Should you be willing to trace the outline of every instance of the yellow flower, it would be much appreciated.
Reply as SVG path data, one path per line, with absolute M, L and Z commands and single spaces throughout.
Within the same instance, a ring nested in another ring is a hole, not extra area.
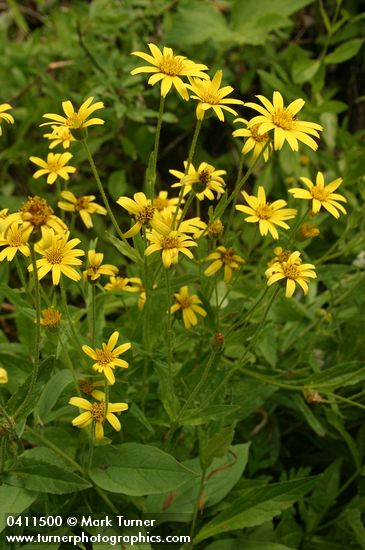
M 286 280 L 286 297 L 291 297 L 294 293 L 296 286 L 296 282 L 303 290 L 304 294 L 307 294 L 308 290 L 308 278 L 316 278 L 315 267 L 313 264 L 301 264 L 300 251 L 296 251 L 291 253 L 287 260 L 282 262 L 277 262 L 272 265 L 266 270 L 265 274 L 268 279 L 267 284 L 269 287 L 274 283 L 283 279 Z
M 183 99 L 188 100 L 189 96 L 185 84 L 181 78 L 183 76 L 195 76 L 204 79 L 209 77 L 203 71 L 208 69 L 204 64 L 198 64 L 180 55 L 174 55 L 172 48 L 164 47 L 162 52 L 155 44 L 149 42 L 148 46 L 152 55 L 147 54 L 143 52 L 136 51 L 131 54 L 140 57 L 151 65 L 136 68 L 131 71 L 131 75 L 135 75 L 141 73 L 154 73 L 148 80 L 149 85 L 154 85 L 161 80 L 161 96 L 165 97 L 173 85 Z
M 72 166 L 67 166 L 67 164 L 73 155 L 70 153 L 49 153 L 46 161 L 38 157 L 31 156 L 30 159 L 33 163 L 40 167 L 41 169 L 36 171 L 33 175 L 33 178 L 37 179 L 43 175 L 48 174 L 47 181 L 48 184 L 53 184 L 59 176 L 66 180 L 69 180 L 69 174 L 75 172 L 76 168 Z
M 275 255 L 273 259 L 269 261 L 268 265 L 270 266 L 277 262 L 281 263 L 289 261 L 288 260 L 288 259 L 292 252 L 279 246 L 278 246 L 273 249 Z M 298 263 L 301 263 L 301 260 L 299 258 Z
M 58 207 L 66 211 L 75 212 L 79 212 L 79 213 L 84 224 L 87 228 L 93 227 L 93 223 L 91 215 L 95 214 L 106 215 L 108 211 L 103 207 L 92 201 L 96 200 L 94 195 L 86 196 L 82 196 L 76 197 L 72 192 L 68 191 L 62 191 L 59 195 L 68 202 L 60 201 L 58 203 Z
M 50 271 L 52 272 L 52 281 L 54 285 L 58 285 L 62 274 L 75 281 L 80 280 L 81 276 L 72 266 L 81 265 L 81 260 L 76 256 L 84 256 L 84 251 L 80 249 L 74 249 L 75 246 L 80 243 L 80 240 L 75 238 L 68 241 L 69 231 L 63 235 L 54 234 L 52 230 L 45 230 L 41 241 L 35 245 L 35 251 L 44 257 L 36 261 L 38 273 L 38 278 L 41 279 Z M 33 271 L 33 264 L 27 267 L 29 271 Z
M 209 237 L 213 239 L 217 239 L 223 232 L 224 231 L 224 227 L 220 219 L 216 219 L 218 220 L 214 220 L 208 227 L 207 230 Z
M 157 197 L 155 198 L 153 202 L 153 206 L 156 210 L 158 212 L 162 212 L 166 210 L 170 211 L 173 215 L 175 211 L 180 198 L 176 197 L 172 198 L 168 198 L 168 192 L 166 191 L 160 191 Z
M 319 228 L 314 225 L 312 225 L 308 223 L 304 223 L 300 226 L 299 231 L 300 235 L 305 238 L 311 238 L 320 235 L 320 231 Z
M 233 88 L 230 86 L 220 87 L 222 79 L 222 71 L 218 69 L 212 80 L 203 80 L 199 78 L 189 78 L 190 82 L 187 86 L 193 93 L 192 98 L 198 100 L 198 104 L 196 110 L 196 116 L 198 120 L 203 120 L 206 110 L 213 109 L 219 120 L 224 121 L 224 116 L 223 109 L 235 115 L 239 114 L 227 105 L 231 104 L 236 104 L 243 105 L 243 101 L 234 99 L 227 99 L 226 96 L 232 92 Z
M 259 223 L 260 235 L 265 236 L 269 231 L 274 239 L 278 239 L 279 235 L 275 226 L 275 224 L 285 229 L 289 229 L 289 226 L 284 221 L 295 217 L 297 210 L 285 207 L 287 203 L 283 200 L 277 200 L 272 203 L 266 202 L 266 195 L 263 187 L 259 185 L 257 197 L 248 195 L 245 191 L 241 192 L 249 206 L 237 205 L 236 209 L 250 215 L 244 221 L 251 223 Z
M 268 160 L 273 148 L 271 143 L 267 144 L 270 140 L 267 133 L 261 134 L 258 132 L 260 125 L 258 124 L 252 125 L 250 126 L 247 120 L 243 118 L 238 118 L 234 120 L 234 123 L 241 122 L 245 124 L 245 127 L 236 130 L 231 134 L 235 137 L 245 137 L 247 138 L 245 142 L 241 151 L 243 155 L 247 154 L 251 151 L 253 151 L 252 160 L 255 161 L 264 150 L 263 156 L 265 161 Z
M 98 253 L 94 250 L 88 250 L 88 259 L 89 265 L 85 271 L 83 271 L 83 279 L 90 281 L 95 281 L 100 278 L 101 275 L 115 275 L 118 273 L 118 269 L 116 266 L 109 264 L 102 264 L 104 253 Z
M 61 143 L 64 149 L 68 149 L 72 141 L 75 141 L 75 139 L 72 135 L 68 127 L 59 126 L 55 125 L 51 125 L 52 131 L 53 132 L 42 135 L 51 141 L 49 148 L 52 149 Z
M 296 115 L 301 110 L 305 103 L 304 99 L 296 99 L 285 108 L 282 95 L 277 90 L 273 94 L 273 103 L 263 96 L 259 95 L 255 96 L 261 101 L 264 106 L 249 102 L 244 105 L 262 113 L 249 121 L 250 126 L 259 124 L 258 134 L 261 135 L 265 134 L 271 130 L 274 130 L 274 150 L 281 150 L 286 140 L 293 151 L 298 151 L 298 140 L 309 146 L 311 149 L 316 150 L 318 146 L 314 139 L 310 136 L 320 137 L 318 132 L 323 130 L 322 126 L 316 123 L 297 120 Z
M 97 348 L 94 350 L 90 347 L 86 345 L 82 345 L 82 350 L 95 361 L 92 367 L 96 372 L 103 373 L 110 385 L 115 384 L 115 378 L 113 370 L 117 366 L 125 368 L 129 366 L 127 362 L 119 358 L 119 356 L 131 348 L 131 343 L 126 343 L 115 347 L 119 337 L 119 332 L 115 331 L 110 337 L 107 344 L 102 342 L 102 349 Z
M 57 328 L 60 324 L 62 315 L 58 310 L 52 307 L 42 310 L 42 314 L 43 316 L 40 320 L 40 324 L 44 326 L 49 329 L 53 329 Z
M 218 246 L 215 251 L 207 256 L 206 261 L 212 261 L 212 264 L 204 271 L 204 275 L 208 277 L 212 276 L 219 270 L 224 266 L 224 282 L 227 283 L 231 280 L 234 269 L 239 269 L 239 264 L 244 264 L 246 261 L 234 252 L 233 248 L 227 248 L 223 246 Z
M 2 134 L 1 121 L 4 120 L 8 123 L 14 124 L 14 120 L 13 116 L 8 113 L 5 112 L 13 108 L 10 106 L 12 105 L 4 103 L 6 104 L 0 104 L 0 137 Z
M 207 315 L 206 311 L 198 304 L 202 303 L 196 294 L 190 295 L 189 293 L 188 286 L 184 286 L 180 288 L 179 292 L 174 294 L 176 301 L 176 303 L 171 306 L 171 313 L 175 313 L 177 311 L 181 309 L 182 311 L 182 315 L 185 328 L 189 329 L 194 326 L 198 323 L 196 313 L 204 317 Z
M 191 259 L 192 259 L 193 255 L 189 248 L 197 245 L 189 236 L 179 231 L 174 231 L 166 226 L 161 233 L 154 230 L 147 234 L 147 239 L 152 243 L 145 249 L 145 255 L 149 255 L 154 252 L 162 250 L 162 261 L 165 268 L 170 268 L 171 265 L 178 262 L 179 251 Z
M 86 378 L 78 379 L 78 385 L 81 392 L 86 395 L 90 395 L 96 399 L 105 400 L 105 393 L 95 388 L 99 387 L 104 386 L 104 380 L 100 380 L 96 382 Z
M 0 253 L 0 261 L 4 261 L 5 257 L 8 261 L 12 261 L 16 253 L 19 251 L 25 256 L 30 256 L 30 250 L 27 243 L 33 228 L 30 227 L 26 228 L 18 221 L 14 221 L 3 234 L 0 234 L 0 246 L 5 246 Z
M 16 212 L 8 215 L 1 221 L 0 219 L 0 231 L 5 232 L 8 227 L 15 221 L 21 221 L 24 228 L 31 227 L 32 231 L 40 228 L 43 233 L 44 228 L 51 228 L 57 233 L 63 234 L 67 229 L 67 227 L 62 220 L 53 214 L 53 209 L 48 204 L 46 200 L 36 196 L 32 197 L 28 197 L 28 199 L 22 206 L 19 212 Z
M 174 214 L 169 210 L 165 209 L 164 211 L 158 212 L 157 211 L 154 219 L 154 223 L 160 233 L 166 232 L 167 228 L 173 230 L 176 226 L 180 233 L 192 233 L 194 238 L 198 238 L 201 234 L 206 228 L 206 223 L 202 221 L 199 217 L 190 218 L 190 219 L 181 220 L 181 213 L 179 210 L 174 224 Z
M 79 397 L 73 397 L 69 400 L 69 404 L 77 407 L 85 411 L 72 420 L 72 424 L 80 428 L 84 428 L 93 423 L 95 430 L 95 437 L 98 441 L 104 437 L 104 431 L 103 424 L 106 419 L 116 431 L 121 431 L 121 426 L 120 421 L 114 413 L 125 411 L 128 409 L 128 404 L 124 403 L 109 403 L 106 405 L 104 401 L 91 403 L 86 399 Z
M 337 201 L 343 202 L 347 202 L 346 198 L 339 194 L 334 192 L 341 184 L 343 180 L 341 177 L 334 180 L 327 185 L 324 184 L 324 177 L 322 172 L 318 172 L 315 185 L 312 181 L 305 177 L 301 177 L 300 180 L 307 186 L 308 190 L 297 188 L 289 189 L 289 191 L 295 198 L 312 200 L 312 210 L 314 213 L 318 213 L 322 206 L 337 219 L 340 215 L 339 211 L 347 215 L 346 209 Z
M 143 226 L 153 226 L 156 210 L 152 205 L 151 202 L 143 192 L 134 193 L 134 200 L 127 197 L 121 197 L 116 201 L 123 208 L 127 210 L 127 212 L 135 217 L 136 222 L 124 235 L 125 238 L 133 237 L 140 231 Z M 160 227 L 158 223 L 156 229 Z
M 205 197 L 211 200 L 215 199 L 213 191 L 217 193 L 217 199 L 224 193 L 225 183 L 221 176 L 226 174 L 226 170 L 217 170 L 211 165 L 203 161 L 196 170 L 191 163 L 189 166 L 188 174 L 175 170 L 169 170 L 170 173 L 179 179 L 179 182 L 172 185 L 172 187 L 183 187 L 183 194 L 184 196 L 189 193 L 193 189 L 198 199 L 202 201 Z M 187 162 L 184 160 L 184 167 L 187 168 Z
M 6 384 L 8 381 L 8 374 L 5 368 L 0 367 L 0 384 Z
M 122 291 L 135 292 L 139 292 L 138 288 L 132 287 L 128 285 L 131 283 L 131 279 L 117 276 L 110 276 L 109 283 L 108 283 L 104 286 L 105 290 L 110 291 L 117 290 Z
M 141 279 L 137 277 L 131 277 L 130 279 L 129 277 L 129 282 L 136 286 L 128 288 L 128 291 L 133 292 L 138 292 L 139 294 L 138 300 L 137 302 L 138 308 L 141 312 L 143 310 L 146 300 L 146 291 L 144 287 Z M 157 284 L 153 284 L 153 289 L 157 288 Z
M 62 102 L 62 107 L 66 116 L 61 116 L 57 114 L 49 113 L 43 115 L 43 118 L 47 118 L 52 121 L 41 124 L 41 126 L 52 125 L 62 126 L 71 129 L 82 129 L 94 125 L 104 124 L 103 120 L 98 118 L 94 118 L 87 120 L 89 116 L 97 110 L 104 108 L 103 102 L 97 102 L 92 104 L 94 97 L 89 97 L 81 106 L 78 111 L 75 111 L 71 101 L 66 101 Z

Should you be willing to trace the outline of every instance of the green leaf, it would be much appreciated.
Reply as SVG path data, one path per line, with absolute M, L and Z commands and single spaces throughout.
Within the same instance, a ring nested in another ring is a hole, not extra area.
M 247 464 L 250 443 L 231 446 L 225 456 L 214 459 L 212 463 L 207 470 L 206 475 L 206 480 L 202 497 L 204 504 L 204 508 L 212 506 L 221 501 L 231 490 L 241 478 Z M 166 494 L 152 495 L 146 499 L 146 503 L 147 511 L 152 514 L 167 512 L 166 521 L 169 521 L 169 514 L 181 514 L 181 521 L 190 521 L 199 491 L 199 482 L 202 472 L 199 459 L 195 458 L 184 462 L 184 465 L 196 473 L 197 479 L 189 481 L 177 489 L 174 493 Z
M 21 456 L 18 461 L 14 470 L 5 474 L 4 479 L 10 485 L 30 490 L 36 490 L 43 493 L 60 494 L 64 494 L 81 491 L 91 487 L 89 482 L 73 472 L 65 470 L 53 464 L 37 459 Z
M 23 512 L 34 502 L 37 497 L 37 493 L 28 492 L 22 488 L 10 486 L 6 484 L 0 485 L 0 533 L 5 529 L 5 518 L 7 514 L 19 514 Z
M 318 60 L 301 59 L 294 62 L 292 69 L 292 75 L 293 81 L 297 84 L 302 84 L 311 80 L 316 74 L 320 67 L 321 62 Z
M 356 384 L 365 380 L 365 366 L 364 362 L 358 361 L 353 361 L 346 363 L 342 363 L 326 369 L 322 372 L 311 375 L 304 383 L 305 387 L 321 390 L 328 389 L 332 390 L 339 387 Z
M 328 54 L 325 58 L 325 64 L 339 64 L 350 59 L 356 55 L 360 49 L 363 43 L 363 39 L 353 39 L 342 44 L 335 49 L 332 53 Z
M 109 240 L 114 246 L 122 255 L 127 257 L 133 261 L 133 262 L 143 264 L 144 260 L 131 246 L 118 238 L 106 232 L 106 236 Z
M 210 544 L 204 550 L 237 550 L 237 548 L 241 548 L 244 550 L 294 550 L 296 549 L 277 543 L 256 541 L 252 541 L 252 542 L 235 538 L 233 539 L 221 539 Z
M 230 426 L 225 428 L 212 437 L 207 440 L 200 453 L 200 460 L 201 466 L 204 470 L 210 465 L 214 458 L 223 457 L 227 452 L 228 448 L 231 444 L 234 434 L 234 429 Z
M 261 487 L 252 488 L 242 492 L 240 497 L 232 502 L 228 507 L 210 522 L 203 527 L 194 540 L 197 543 L 209 537 L 225 532 L 260 525 L 270 520 L 284 510 L 288 508 L 295 502 L 303 497 L 313 486 L 318 478 L 315 477 L 277 483 Z
M 174 421 L 177 417 L 179 410 L 179 401 L 175 393 L 173 385 L 171 382 L 171 378 L 169 375 L 169 368 L 167 363 L 159 360 L 154 360 L 154 366 L 158 375 L 159 385 L 158 393 L 165 410 L 170 419 L 170 420 Z
M 235 405 L 215 405 L 205 408 L 191 409 L 181 418 L 179 420 L 180 425 L 189 425 L 194 426 L 203 424 L 210 420 L 215 419 L 222 417 L 226 417 L 230 414 L 235 412 L 239 410 L 239 406 Z
M 90 475 L 93 482 L 103 489 L 113 492 L 136 496 L 152 494 L 175 490 L 180 486 L 190 480 L 195 480 L 198 476 L 193 472 L 178 462 L 170 455 L 155 447 L 136 443 L 128 443 L 119 445 L 95 449 L 93 465 Z
M 59 397 L 63 391 L 73 380 L 70 370 L 64 369 L 59 371 L 53 376 L 50 379 L 44 388 L 42 393 L 38 401 L 37 405 L 35 409 L 35 415 L 39 417 L 43 421 L 45 421 L 46 416 L 52 409 L 56 403 Z
M 222 14 L 211 5 L 205 3 L 198 0 L 194 0 L 178 8 L 177 12 L 172 18 L 171 23 L 171 27 L 167 33 L 166 42 L 180 47 L 202 44 L 212 39 L 216 42 L 228 42 L 231 38 L 231 33 L 226 20 Z

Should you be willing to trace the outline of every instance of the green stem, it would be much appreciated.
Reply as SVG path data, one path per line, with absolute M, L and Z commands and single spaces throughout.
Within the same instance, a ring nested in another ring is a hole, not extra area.
M 144 255 L 144 286 L 146 298 L 143 310 L 143 337 L 145 352 L 143 371 L 142 384 L 141 407 L 143 412 L 145 409 L 145 401 L 149 388 L 149 384 L 148 369 L 149 361 L 150 343 L 149 338 L 150 298 L 151 294 L 150 292 L 153 286 L 149 284 L 148 261 L 148 256 Z M 147 248 L 148 244 L 146 236 L 146 230 L 143 225 L 143 235 L 145 243 L 145 247 Z
M 165 269 L 166 281 L 166 290 L 167 312 L 167 338 L 168 360 L 168 368 L 170 381 L 172 384 L 172 324 L 172 320 L 171 311 L 170 298 L 171 294 L 170 283 L 170 279 L 169 268 Z
M 60 337 L 59 331 L 57 334 L 59 342 L 62 348 L 62 358 L 65 359 L 68 366 L 69 367 L 73 377 L 75 388 L 76 391 L 79 397 L 81 397 L 81 393 L 80 388 L 78 383 L 78 379 L 74 368 L 73 363 L 70 358 L 66 345 L 64 345 Z
M 193 190 L 192 190 L 189 195 L 188 199 L 185 204 L 183 210 L 182 214 L 177 224 L 177 228 L 178 230 L 181 223 L 184 219 L 189 208 L 194 198 L 195 194 Z
M 20 280 L 25 292 L 27 292 L 27 285 L 24 273 L 17 254 L 14 256 L 15 263 L 19 277 Z
M 77 344 L 78 350 L 80 350 L 82 346 L 78 336 L 74 327 L 74 325 L 70 315 L 67 303 L 66 292 L 63 280 L 61 275 L 60 281 L 61 299 L 63 308 L 66 314 L 69 326 L 76 344 Z
M 246 325 L 251 316 L 253 312 L 260 304 L 263 300 L 267 293 L 269 289 L 270 288 L 266 286 L 264 291 L 262 294 L 249 310 L 247 312 L 244 318 L 244 324 Z M 243 316 L 245 310 L 245 306 L 243 306 L 238 319 L 229 329 L 226 333 L 225 336 L 226 337 L 233 331 L 238 327 L 241 325 L 242 321 L 241 317 Z
M 301 225 L 308 214 L 310 210 L 311 209 L 306 209 L 303 215 L 298 217 L 298 218 L 292 229 L 289 234 L 287 238 L 287 246 L 289 246 L 292 242 L 298 229 Z
M 235 183 L 234 190 L 236 189 L 240 182 L 242 178 L 243 169 L 244 163 L 244 156 L 245 155 L 241 154 L 239 166 L 237 176 Z M 227 226 L 227 230 L 231 225 L 233 220 L 233 216 L 235 211 L 235 206 L 236 202 L 235 200 L 232 204 L 228 221 Z
M 34 347 L 34 355 L 32 372 L 28 390 L 25 399 L 15 412 L 14 417 L 15 418 L 28 406 L 29 402 L 32 398 L 39 371 L 40 351 L 40 321 L 41 313 L 40 290 L 36 260 L 34 247 L 34 243 L 30 242 L 29 246 L 30 248 L 31 262 L 33 270 L 34 290 L 34 295 L 36 314 L 35 340 Z
M 87 143 L 87 139 L 86 136 L 82 139 L 82 143 L 86 152 L 91 168 L 101 196 L 108 213 L 110 219 L 115 229 L 118 236 L 130 247 L 130 246 L 127 240 L 124 236 L 120 228 L 112 211 L 101 181 L 94 161 L 91 153 Z
M 28 432 L 44 444 L 44 445 L 52 450 L 64 459 L 78 471 L 83 472 L 81 465 L 79 464 L 66 453 L 44 436 L 30 427 L 26 426 L 24 431 Z
M 163 114 L 165 102 L 165 97 L 161 96 L 160 101 L 159 113 L 156 130 L 154 147 L 152 163 L 152 167 L 150 177 L 150 195 L 151 203 L 153 204 L 155 196 L 155 188 L 156 178 L 157 164 L 159 145 Z
M 190 536 L 191 546 L 193 540 L 196 527 L 197 520 L 199 509 L 201 497 L 203 493 L 205 482 L 206 470 L 205 468 L 202 472 L 200 482 L 198 493 L 197 497 L 194 503 L 193 515 L 192 520 L 190 532 Z
M 194 156 L 197 142 L 198 138 L 201 128 L 203 120 L 198 119 L 195 128 L 192 141 L 189 152 L 188 158 L 185 169 L 184 174 L 184 178 L 188 174 L 190 166 L 192 163 Z M 184 194 L 184 183 L 182 182 L 179 198 L 178 204 L 177 204 L 173 219 L 173 227 L 175 227 L 176 220 L 178 212 L 181 206 Z
M 96 293 L 95 284 L 91 283 L 91 306 L 90 310 L 91 320 L 90 318 L 91 324 L 91 344 L 93 348 L 95 344 L 96 322 Z

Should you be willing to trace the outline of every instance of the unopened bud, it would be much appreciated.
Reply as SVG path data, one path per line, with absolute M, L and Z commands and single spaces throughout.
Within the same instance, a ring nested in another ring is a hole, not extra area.
M 219 352 L 223 350 L 224 344 L 225 339 L 224 334 L 219 332 L 220 333 L 217 333 L 213 336 L 212 347 L 215 352 Z

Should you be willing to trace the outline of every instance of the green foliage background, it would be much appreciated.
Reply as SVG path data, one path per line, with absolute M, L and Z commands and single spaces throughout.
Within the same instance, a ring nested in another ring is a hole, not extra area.
M 103 130 L 91 132 L 90 145 L 111 199 L 143 190 L 148 159 L 153 147 L 159 97 L 158 89 L 145 86 L 145 78 L 129 76 L 136 63 L 130 52 L 145 49 L 148 41 L 166 45 L 196 61 L 224 71 L 224 82 L 235 87 L 236 96 L 250 102 L 258 92 L 268 97 L 278 89 L 288 102 L 300 96 L 306 100 L 305 119 L 318 121 L 325 127 L 319 151 L 300 150 L 307 156 L 295 155 L 284 147 L 259 173 L 259 183 L 279 193 L 300 176 L 312 177 L 319 169 L 343 180 L 349 215 L 337 221 L 323 217 L 320 238 L 304 242 L 302 247 L 317 266 L 318 282 L 305 301 L 277 299 L 249 362 L 257 377 L 237 375 L 224 395 L 215 393 L 222 376 L 246 352 L 242 342 L 257 330 L 263 311 L 257 311 L 249 327 L 241 327 L 226 339 L 224 356 L 203 389 L 198 403 L 181 417 L 181 426 L 169 450 L 165 444 L 170 412 L 174 405 L 165 384 L 166 366 L 158 352 L 153 357 L 154 368 L 145 414 L 138 405 L 144 356 L 134 300 L 124 295 L 127 310 L 120 312 L 120 294 L 99 298 L 98 336 L 113 327 L 122 327 L 123 335 L 133 340 L 133 367 L 116 389 L 118 399 L 132 403 L 121 434 L 113 434 L 113 446 L 97 448 L 90 480 L 84 478 L 76 460 L 80 440 L 85 447 L 87 435 L 73 433 L 69 401 L 72 379 L 56 337 L 49 334 L 42 344 L 50 355 L 41 366 L 37 392 L 32 405 L 33 427 L 19 426 L 12 442 L 13 454 L 21 453 L 17 461 L 11 458 L 0 488 L 0 514 L 26 511 L 41 514 L 108 510 L 95 487 L 106 491 L 115 508 L 132 517 L 163 510 L 169 493 L 175 495 L 167 509 L 178 520 L 166 519 L 159 529 L 165 534 L 187 534 L 202 469 L 212 473 L 205 491 L 204 512 L 198 516 L 196 547 L 209 550 L 291 550 L 342 550 L 344 544 L 355 549 L 365 548 L 364 509 L 364 328 L 364 164 L 364 14 L 359 11 L 357 1 L 265 0 L 102 0 L 62 2 L 40 0 L 24 3 L 9 1 L 0 14 L 0 102 L 12 103 L 16 125 L 4 128 L 0 152 L 0 208 L 18 209 L 29 194 L 47 195 L 47 184 L 32 179 L 29 155 L 44 156 L 47 150 L 39 123 L 44 112 L 59 112 L 60 101 L 69 99 L 77 106 L 89 95 L 105 101 Z M 12 414 L 22 400 L 32 354 L 33 314 L 15 275 L 4 261 L 0 268 L 0 296 L 3 306 L 0 337 L 0 364 L 9 369 L 10 381 L 3 393 Z M 191 104 L 170 95 L 164 119 L 159 167 L 159 186 L 165 189 L 170 185 L 169 168 L 181 169 L 191 138 L 193 115 Z M 183 399 L 199 381 L 217 326 L 213 314 L 206 324 L 204 340 L 201 331 L 190 333 L 176 327 L 176 346 L 179 368 L 178 398 Z M 211 118 L 203 129 L 196 158 L 227 170 L 230 189 L 234 184 L 240 153 L 232 135 L 232 120 L 223 125 Z M 272 243 L 263 242 L 252 252 L 256 263 L 247 279 L 241 277 L 224 311 L 226 319 L 254 301 Z M 94 194 L 95 186 L 82 147 L 75 149 L 73 161 L 79 168 L 71 188 L 74 193 Z M 117 254 L 105 231 L 110 229 L 106 220 L 95 220 L 95 236 L 108 261 L 121 262 L 129 275 L 138 275 L 125 257 Z M 253 236 L 236 221 L 234 245 L 245 254 Z M 160 303 L 154 303 L 150 338 L 156 343 L 161 325 Z M 72 316 L 80 321 L 80 334 L 85 336 L 89 327 L 76 296 Z M 303 396 L 302 387 L 320 392 L 327 404 L 312 402 Z M 79 224 L 74 231 L 87 248 L 90 239 Z M 67 452 L 62 459 L 43 438 Z M 175 280 L 176 290 L 189 280 L 189 275 Z M 119 220 L 127 222 L 120 209 L 114 208 Z M 109 464 L 108 476 L 102 471 L 104 462 Z M 16 309 L 6 314 L 8 304 Z

